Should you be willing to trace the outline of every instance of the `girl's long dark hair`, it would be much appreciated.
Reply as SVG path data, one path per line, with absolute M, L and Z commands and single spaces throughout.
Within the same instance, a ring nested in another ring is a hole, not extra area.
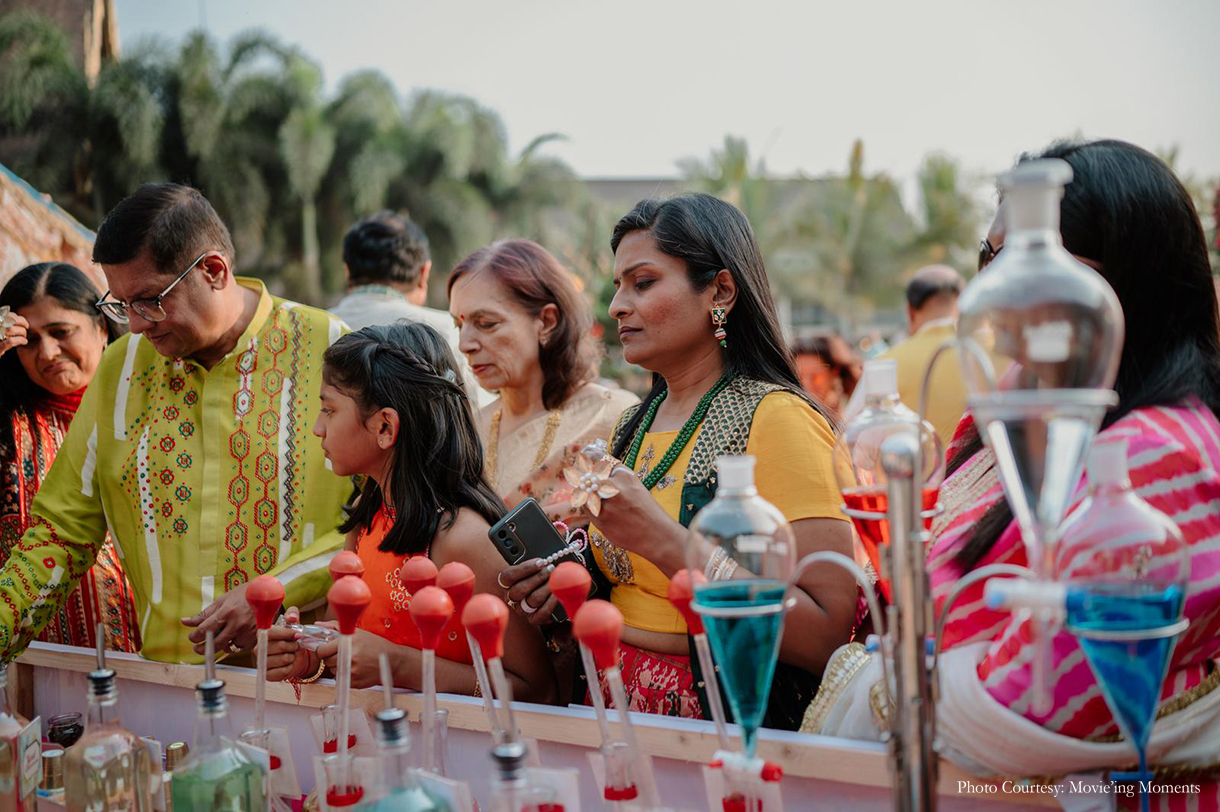
M 451 527 L 460 508 L 470 508 L 492 524 L 505 513 L 505 505 L 484 479 L 484 457 L 474 418 L 453 357 L 444 339 L 429 325 L 405 322 L 368 327 L 338 339 L 324 355 L 324 380 L 355 400 L 365 418 L 383 407 L 397 410 L 400 423 L 387 481 L 397 518 L 378 549 L 401 556 L 426 552 L 437 532 Z M 368 529 L 383 502 L 382 490 L 371 477 L 365 483 L 358 503 L 340 530 L 345 533 L 356 528 Z
M 87 275 L 74 266 L 61 262 L 44 262 L 25 267 L 8 280 L 0 294 L 0 306 L 8 305 L 14 312 L 45 298 L 53 299 L 63 308 L 87 314 L 107 331 L 108 344 L 126 332 L 125 327 L 105 317 L 94 305 L 101 295 Z M 14 453 L 11 416 L 15 413 L 26 412 L 35 407 L 48 393 L 29 379 L 14 350 L 10 350 L 0 357 L 0 430 L 0 458 L 7 459 Z
M 1117 293 L 1125 315 L 1126 333 L 1116 384 L 1120 404 L 1102 421 L 1104 429 L 1137 408 L 1179 404 L 1193 396 L 1220 416 L 1220 319 L 1217 312 L 1217 294 L 1209 264 L 1205 234 L 1189 193 L 1165 163 L 1147 151 L 1126 142 L 1105 140 L 1081 144 L 1058 143 L 1036 156 L 1022 155 L 1021 162 L 1035 158 L 1060 158 L 1071 164 L 1075 179 L 1067 185 L 1061 206 L 1061 233 L 1068 252 L 1099 262 L 1101 274 Z M 979 519 L 970 538 L 955 558 L 964 573 L 974 568 L 987 554 L 1013 518 L 1007 500 L 1001 500 Z M 983 447 L 977 431 L 948 463 L 951 474 Z
M 708 194 L 687 194 L 664 200 L 644 199 L 616 223 L 610 244 L 614 252 L 627 234 L 641 230 L 650 232 L 661 252 L 686 262 L 691 285 L 697 292 L 705 289 L 721 270 L 728 269 L 737 286 L 737 297 L 726 326 L 728 336 L 724 371 L 731 377 L 742 376 L 788 388 L 806 400 L 834 426 L 835 422 L 828 410 L 802 387 L 791 353 L 782 335 L 761 252 L 748 220 L 736 207 Z M 651 402 L 665 389 L 665 381 L 655 373 L 651 390 L 614 445 L 612 453 L 621 459 Z

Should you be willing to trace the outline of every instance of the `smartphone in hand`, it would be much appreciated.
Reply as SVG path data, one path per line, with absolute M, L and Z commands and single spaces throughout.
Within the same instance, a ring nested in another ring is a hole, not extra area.
M 538 558 L 545 559 L 567 547 L 567 543 L 534 498 L 526 498 L 489 529 L 489 538 L 508 564 L 512 565 Z M 552 615 L 556 622 L 562 622 L 568 618 L 561 605 Z M 573 552 L 553 561 L 556 565 L 562 560 L 580 561 Z

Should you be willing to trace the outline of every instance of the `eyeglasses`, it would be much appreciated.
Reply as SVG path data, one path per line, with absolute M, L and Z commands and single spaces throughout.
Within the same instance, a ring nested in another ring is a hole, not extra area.
M 110 294 L 109 290 L 95 303 L 96 307 L 113 321 L 124 324 L 129 322 L 127 311 L 131 310 L 147 321 L 155 323 L 163 321 L 167 316 L 162 301 L 183 278 L 199 264 L 201 260 L 212 251 L 208 250 L 200 255 L 167 287 L 155 297 L 135 300 L 129 303 L 107 298 Z
M 984 238 L 980 243 L 978 259 L 978 271 L 981 272 L 998 254 L 1003 248 L 1003 244 L 998 248 L 993 248 L 988 239 Z

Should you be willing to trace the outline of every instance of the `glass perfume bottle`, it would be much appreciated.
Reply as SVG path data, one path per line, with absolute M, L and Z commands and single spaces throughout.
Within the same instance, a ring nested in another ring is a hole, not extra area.
M 197 686 L 198 710 L 193 747 L 185 761 L 173 770 L 172 799 L 175 812 L 264 812 L 268 807 L 264 772 L 232 740 L 223 680 L 206 679 Z
M 419 785 L 415 771 L 410 764 L 410 746 L 405 712 L 399 709 L 386 709 L 377 714 L 377 736 L 382 761 L 384 793 L 364 808 L 370 812 L 448 812 L 448 806 L 442 801 L 431 796 Z
M 887 477 L 880 461 L 881 446 L 885 439 L 899 432 L 920 432 L 922 464 L 921 513 L 925 529 L 930 530 L 945 469 L 944 457 L 936 431 L 899 400 L 896 362 L 890 359 L 866 362 L 861 383 L 865 394 L 865 407 L 847 426 L 837 442 L 833 457 L 836 479 L 844 500 L 844 512 L 851 518 L 887 601 L 893 600 L 883 552 L 889 545 Z
M 777 508 L 759 496 L 754 484 L 754 456 L 722 457 L 717 461 L 719 484 L 715 498 L 702 509 L 691 523 L 686 555 L 688 568 L 704 574 L 708 581 L 694 585 L 692 608 L 702 616 L 734 717 L 742 725 L 745 755 L 753 758 L 757 731 L 765 714 L 784 624 L 785 592 L 795 565 L 795 544 L 789 524 Z
M 31 723 L 8 705 L 7 692 L 7 666 L 0 664 L 0 812 L 34 812 L 38 787 L 41 776 L 41 754 L 39 744 L 40 725 Z
M 152 812 L 151 785 L 151 757 L 145 742 L 122 726 L 119 711 L 115 671 L 104 667 L 104 659 L 98 658 L 101 668 L 88 674 L 89 689 L 87 722 L 84 734 L 65 754 L 65 803 L 69 812 Z
M 1123 735 L 1136 751 L 1140 772 L 1121 777 L 1141 781 L 1141 808 L 1148 810 L 1146 783 L 1152 783 L 1146 752 L 1174 644 L 1187 625 L 1183 613 L 1190 568 L 1189 550 L 1176 523 L 1135 494 L 1128 479 L 1127 440 L 1097 439 L 1090 450 L 1087 465 L 1090 495 L 1065 521 L 1056 565 L 1058 578 L 1065 587 L 1067 629 L 1076 636 Z

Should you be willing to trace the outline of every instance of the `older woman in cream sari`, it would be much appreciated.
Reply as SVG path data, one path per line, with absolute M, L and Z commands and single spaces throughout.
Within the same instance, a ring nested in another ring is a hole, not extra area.
M 449 279 L 450 310 L 460 330 L 460 346 L 482 388 L 499 392 L 499 397 L 480 411 L 479 425 L 486 451 L 488 481 L 511 508 L 529 496 L 538 500 L 553 521 L 571 518 L 570 491 L 562 473 L 586 444 L 609 437 L 620 414 L 639 400 L 632 393 L 595 384 L 601 350 L 591 333 L 593 312 L 574 279 L 546 249 L 530 240 L 516 239 L 499 242 L 468 255 L 455 269 Z

